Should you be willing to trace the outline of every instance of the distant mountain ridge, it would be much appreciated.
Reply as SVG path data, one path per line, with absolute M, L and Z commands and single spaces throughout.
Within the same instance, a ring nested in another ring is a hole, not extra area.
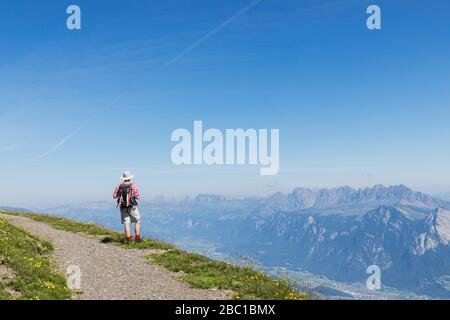
M 19 207 L 2 206 L 0 206 L 0 210 L 12 211 L 21 212 L 32 212 L 31 210 Z
M 112 200 L 111 202 L 105 201 L 96 201 L 81 203 L 76 203 L 50 207 L 40 210 L 43 212 L 50 212 L 55 214 L 68 212 L 66 211 L 75 209 L 84 210 L 108 210 L 116 207 L 115 202 Z
M 310 210 L 323 211 L 327 209 L 331 209 L 335 210 L 339 208 L 343 209 L 348 208 L 353 212 L 357 207 L 366 208 L 360 214 L 364 213 L 368 208 L 373 209 L 381 205 L 385 205 L 409 207 L 414 207 L 417 209 L 450 208 L 450 203 L 411 189 L 403 185 L 392 186 L 386 187 L 382 185 L 376 185 L 370 188 L 356 189 L 346 186 L 329 189 L 318 189 L 298 188 L 294 189 L 292 193 L 285 195 L 278 193 L 268 198 L 258 211 L 263 212 L 270 213 L 278 211 L 295 211 Z
M 141 205 L 145 207 L 161 207 L 182 208 L 188 211 L 198 209 L 212 210 L 213 212 L 242 211 L 249 213 L 268 214 L 279 212 L 307 211 L 311 213 L 316 212 L 322 214 L 330 210 L 335 214 L 339 208 L 343 211 L 354 212 L 362 214 L 381 205 L 397 206 L 405 208 L 411 207 L 425 214 L 430 209 L 441 208 L 450 209 L 450 202 L 430 196 L 421 192 L 414 191 L 403 185 L 390 186 L 376 185 L 372 187 L 357 189 L 346 186 L 328 189 L 312 189 L 300 187 L 294 189 L 290 194 L 276 193 L 268 197 L 260 197 L 240 198 L 217 194 L 200 194 L 193 198 L 177 202 L 173 201 L 141 201 Z M 43 212 L 66 212 L 70 210 L 109 210 L 115 208 L 115 202 L 111 198 L 111 202 L 101 201 L 66 205 L 42 209 Z
M 265 198 L 237 198 L 223 195 L 201 194 L 194 198 L 181 201 L 140 201 L 140 208 L 145 224 L 144 228 L 153 236 L 171 241 L 190 239 L 211 242 L 220 252 L 240 256 L 244 255 L 261 262 L 268 267 L 287 266 L 293 269 L 299 268 L 340 281 L 366 281 L 366 268 L 373 264 L 379 265 L 383 275 L 383 284 L 440 297 L 450 297 L 450 273 L 450 203 L 411 189 L 403 185 L 391 186 L 377 185 L 369 188 L 355 189 L 347 186 L 329 189 L 296 188 L 289 194 L 277 193 Z M 46 211 L 85 221 L 95 221 L 110 227 L 121 228 L 115 203 L 111 202 L 96 202 L 50 208 Z

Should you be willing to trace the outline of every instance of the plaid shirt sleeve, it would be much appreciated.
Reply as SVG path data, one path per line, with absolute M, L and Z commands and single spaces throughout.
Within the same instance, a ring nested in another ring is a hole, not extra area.
M 140 194 L 138 186 L 135 184 L 133 184 L 132 187 L 132 193 L 136 200 L 138 200 L 140 198 Z
M 113 193 L 113 199 L 117 199 L 118 197 L 118 193 L 120 185 L 118 185 L 115 189 Z

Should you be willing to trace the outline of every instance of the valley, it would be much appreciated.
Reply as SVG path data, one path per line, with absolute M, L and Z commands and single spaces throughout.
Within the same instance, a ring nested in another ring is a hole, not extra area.
M 314 190 L 299 187 L 289 194 L 276 194 L 267 198 L 250 198 L 240 199 L 219 195 L 202 195 L 181 202 L 151 201 L 141 203 L 145 231 L 148 235 L 174 243 L 185 249 L 196 251 L 218 260 L 232 260 L 241 264 L 251 263 L 276 275 L 280 271 L 301 285 L 309 282 L 308 286 L 324 292 L 323 297 L 360 298 L 430 297 L 437 298 L 450 298 L 448 276 L 450 272 L 450 206 L 448 202 L 410 189 L 403 185 L 386 187 L 378 185 L 371 188 L 355 190 L 349 187 Z M 115 229 L 121 229 L 114 204 L 106 203 L 93 203 L 45 209 L 47 212 L 85 221 L 93 221 Z M 382 290 L 378 292 L 366 292 L 367 267 L 374 264 L 380 267 L 382 278 Z

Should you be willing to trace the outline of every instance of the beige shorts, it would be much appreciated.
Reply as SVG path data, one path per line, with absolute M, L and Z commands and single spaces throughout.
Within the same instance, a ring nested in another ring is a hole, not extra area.
M 134 207 L 128 207 L 130 208 L 124 207 L 120 207 L 121 217 L 121 224 L 137 223 L 141 221 L 140 213 L 139 212 L 138 207 L 132 208 Z

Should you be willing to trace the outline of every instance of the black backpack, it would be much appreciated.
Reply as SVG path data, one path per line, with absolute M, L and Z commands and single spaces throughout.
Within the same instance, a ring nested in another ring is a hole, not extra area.
M 121 184 L 119 188 L 118 194 L 119 194 L 117 202 L 119 206 L 128 208 L 137 205 L 137 202 L 132 193 L 132 184 Z

